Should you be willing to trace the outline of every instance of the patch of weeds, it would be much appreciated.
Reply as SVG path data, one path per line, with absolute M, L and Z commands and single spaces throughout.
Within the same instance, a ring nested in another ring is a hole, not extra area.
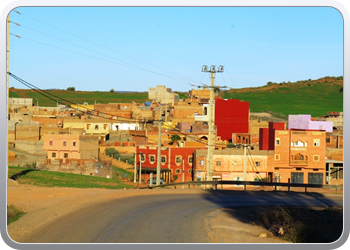
M 343 223 L 343 208 L 333 208 L 333 207 L 317 209 L 305 208 L 294 208 L 279 206 L 275 206 L 273 209 L 269 208 L 262 208 L 257 210 L 253 215 L 255 224 L 266 229 L 274 235 L 288 241 L 295 243 L 330 243 L 339 239 L 342 233 Z
M 7 205 L 7 225 L 8 225 L 13 222 L 17 220 L 26 213 L 22 211 L 22 210 L 18 208 L 13 205 Z

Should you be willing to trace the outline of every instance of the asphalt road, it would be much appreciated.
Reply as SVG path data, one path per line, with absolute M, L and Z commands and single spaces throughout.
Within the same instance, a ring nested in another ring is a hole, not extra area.
M 29 235 L 24 242 L 37 243 L 206 243 L 210 242 L 206 232 L 205 218 L 210 212 L 223 207 L 235 207 L 280 205 L 315 206 L 342 206 L 342 196 L 310 193 L 264 192 L 245 192 L 239 191 L 201 190 L 196 193 L 181 194 L 153 195 L 129 197 L 92 205 L 87 208 L 75 212 Z M 232 213 L 226 216 L 234 216 Z

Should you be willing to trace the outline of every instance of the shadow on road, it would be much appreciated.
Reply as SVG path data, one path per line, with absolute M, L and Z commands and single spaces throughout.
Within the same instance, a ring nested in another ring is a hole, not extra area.
M 343 229 L 343 219 L 342 196 L 330 196 L 319 193 L 308 193 L 273 191 L 244 191 L 222 190 L 209 190 L 202 196 L 206 200 L 219 205 L 223 208 L 221 211 L 227 215 L 242 223 L 257 225 L 266 229 L 273 235 L 292 242 L 305 243 L 330 243 L 336 241 L 341 237 Z

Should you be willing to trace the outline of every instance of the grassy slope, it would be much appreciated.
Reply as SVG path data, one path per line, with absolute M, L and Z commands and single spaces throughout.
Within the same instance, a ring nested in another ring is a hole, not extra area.
M 84 188 L 101 188 L 112 189 L 133 188 L 133 186 L 125 184 L 115 177 L 115 173 L 119 171 L 119 174 L 124 173 L 123 171 L 119 169 L 114 167 L 113 172 L 113 178 L 109 179 L 100 177 L 90 176 L 76 174 L 56 172 L 52 171 L 36 170 L 35 169 L 9 166 L 9 178 L 16 179 L 19 183 L 47 187 L 61 187 Z
M 223 98 L 234 99 L 239 99 L 250 103 L 251 112 L 261 112 L 268 110 L 286 115 L 291 114 L 310 114 L 314 117 L 318 117 L 323 115 L 327 115 L 327 112 L 334 111 L 343 112 L 343 94 L 339 92 L 342 85 L 336 84 L 332 84 L 321 82 L 314 82 L 310 84 L 301 84 L 298 86 L 294 86 L 291 84 L 287 84 L 275 86 L 273 89 L 264 90 L 260 89 L 251 89 L 244 91 L 230 91 L 223 94 Z
M 268 110 L 286 115 L 291 114 L 310 114 L 315 117 L 325 115 L 330 111 L 343 111 L 343 94 L 338 91 L 343 85 L 343 80 L 339 79 L 326 77 L 316 80 L 300 81 L 293 83 L 274 84 L 271 86 L 266 86 L 255 88 L 235 89 L 221 93 L 221 98 L 236 99 L 240 99 L 244 101 L 248 101 L 252 112 L 261 112 Z M 88 102 L 88 104 L 100 103 L 129 103 L 133 101 L 137 103 L 142 103 L 148 100 L 148 92 L 128 93 L 106 92 L 89 92 L 77 91 L 53 90 L 48 92 L 74 103 L 81 103 Z M 35 97 L 39 99 L 39 106 L 56 106 L 56 100 L 51 100 L 32 90 L 16 89 L 10 89 L 10 97 L 33 98 L 33 102 L 36 103 Z M 185 93 L 179 92 L 180 98 L 185 98 Z

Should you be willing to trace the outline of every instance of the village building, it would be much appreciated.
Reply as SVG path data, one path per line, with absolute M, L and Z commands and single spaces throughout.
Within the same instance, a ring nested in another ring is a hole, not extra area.
M 163 85 L 159 85 L 155 88 L 149 88 L 148 95 L 148 99 L 152 100 L 153 103 L 158 102 L 163 104 L 167 104 L 172 103 L 170 104 L 175 105 L 179 100 L 179 95 L 175 93 L 172 93 L 172 92 L 171 88 L 167 88 Z
M 173 182 L 192 181 L 193 179 L 192 164 L 193 166 L 193 154 L 195 149 L 199 149 L 201 147 L 161 147 L 161 177 L 165 179 L 167 183 Z M 141 170 L 142 178 L 146 182 L 150 177 L 151 172 L 155 178 L 157 167 L 158 146 L 154 145 L 146 145 L 142 146 L 136 145 L 135 167 L 138 171 L 141 163 Z
M 288 129 L 297 129 L 316 130 L 323 130 L 327 132 L 333 132 L 333 122 L 329 121 L 316 121 L 312 120 L 311 115 L 289 115 L 288 118 Z
M 270 163 L 274 174 L 274 179 L 279 180 L 282 182 L 319 184 L 325 184 L 326 164 L 326 155 L 325 157 L 326 149 L 326 132 L 318 130 L 291 130 L 275 130 L 274 149 L 274 160 Z
M 241 101 L 237 99 L 227 99 L 215 98 L 215 124 L 217 127 L 217 136 L 223 140 L 232 141 L 232 134 L 240 134 L 245 133 L 245 134 L 249 133 L 249 102 Z
M 273 159 L 274 155 L 273 151 L 252 150 L 248 147 L 245 152 L 242 146 L 240 149 L 229 148 L 220 150 L 215 150 L 213 153 L 213 158 L 212 175 L 213 179 L 221 180 L 242 181 L 244 180 L 249 181 L 255 181 L 259 180 L 272 181 L 272 174 L 267 164 Z M 194 155 L 193 167 L 194 169 L 194 181 L 201 181 L 206 180 L 207 172 L 207 168 L 208 160 L 207 162 L 208 151 L 204 149 L 195 150 Z

